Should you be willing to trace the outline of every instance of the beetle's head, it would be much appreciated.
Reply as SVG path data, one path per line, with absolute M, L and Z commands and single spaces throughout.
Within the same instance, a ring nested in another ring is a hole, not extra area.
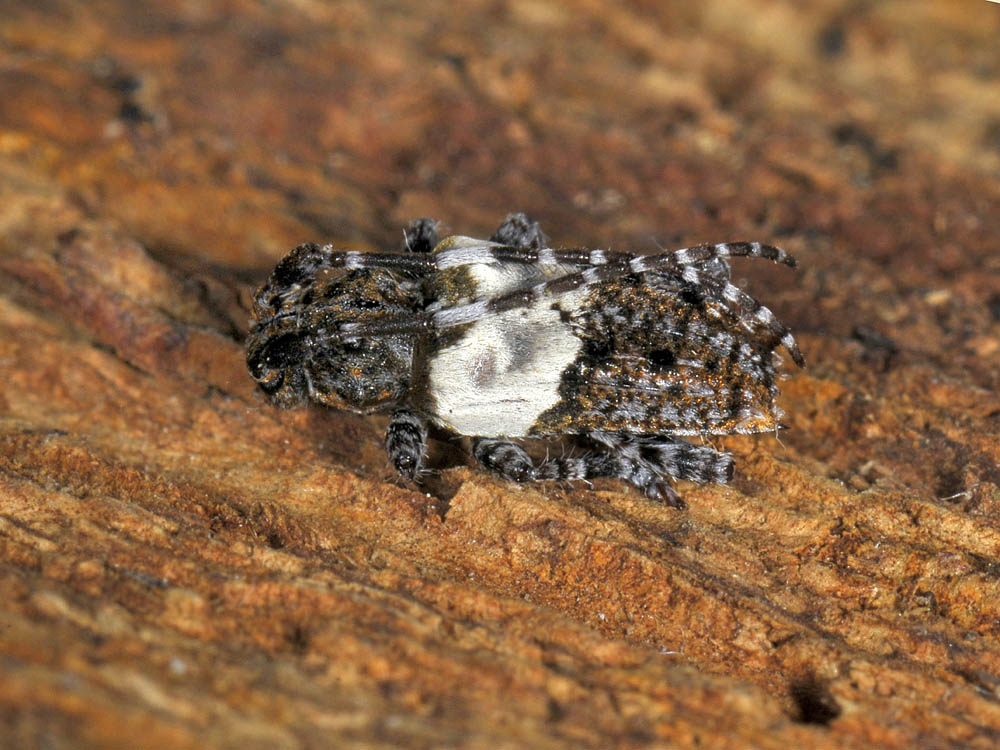
M 367 412 L 390 406 L 405 397 L 411 383 L 415 342 L 413 334 L 345 339 L 340 328 L 345 323 L 365 323 L 415 314 L 417 309 L 416 295 L 389 272 L 381 269 L 367 269 L 313 280 L 307 288 L 297 288 L 294 300 L 286 299 L 279 309 L 263 319 L 256 315 L 248 338 L 247 365 L 251 375 L 274 405 L 285 408 L 293 407 L 308 398 L 335 408 Z

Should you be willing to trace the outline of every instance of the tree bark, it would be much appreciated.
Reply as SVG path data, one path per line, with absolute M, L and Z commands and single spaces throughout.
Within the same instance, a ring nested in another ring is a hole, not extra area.
M 13 747 L 329 748 L 996 747 L 1000 740 L 1000 210 L 1000 61 L 995 53 L 1000 13 L 988 4 L 699 3 L 495 2 L 191 3 L 52 0 L 42 4 L 0 2 L 0 746 Z M 396 480 L 380 445 L 386 420 L 312 408 L 280 413 L 263 402 L 244 368 L 249 295 L 286 251 L 305 240 L 363 249 L 397 249 L 407 220 L 432 215 L 456 233 L 485 236 L 514 209 L 539 219 L 555 245 L 651 251 L 709 241 L 750 239 L 780 244 L 799 257 L 799 271 L 734 260 L 734 277 L 796 331 L 809 365 L 781 382 L 785 431 L 716 441 L 735 456 L 738 478 L 729 486 L 678 485 L 689 511 L 657 505 L 621 483 L 510 486 L 466 465 L 458 444 L 441 443 L 425 491 Z

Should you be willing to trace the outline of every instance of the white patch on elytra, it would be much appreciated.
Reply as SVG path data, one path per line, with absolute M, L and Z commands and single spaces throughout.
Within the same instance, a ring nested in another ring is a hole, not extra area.
M 489 264 L 497 262 L 493 256 L 492 249 L 501 246 L 497 243 L 463 236 L 451 236 L 441 241 L 434 250 L 434 260 L 439 270 L 473 264 Z
M 435 353 L 428 366 L 428 387 L 433 415 L 440 424 L 461 434 L 488 437 L 525 437 L 541 414 L 560 401 L 558 390 L 563 371 L 579 356 L 583 344 L 553 306 L 555 302 L 565 311 L 580 306 L 589 290 L 583 289 L 537 302 L 529 306 L 487 316 L 472 323 L 458 340 Z M 477 299 L 491 298 L 572 272 L 573 268 L 561 265 L 475 264 L 465 267 L 475 282 Z

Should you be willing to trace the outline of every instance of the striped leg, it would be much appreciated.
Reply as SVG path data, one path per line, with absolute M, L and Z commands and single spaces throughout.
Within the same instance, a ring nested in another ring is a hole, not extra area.
M 516 482 L 578 480 L 602 477 L 615 477 L 619 475 L 619 468 L 613 457 L 604 452 L 588 453 L 580 456 L 547 459 L 536 465 L 524 449 L 516 443 L 502 439 L 476 438 L 473 442 L 473 455 L 484 468 L 505 479 Z
M 547 459 L 536 465 L 524 449 L 515 443 L 500 439 L 476 438 L 473 443 L 473 455 L 483 467 L 505 479 L 516 482 L 582 480 L 602 477 L 622 479 L 634 485 L 650 498 L 683 510 L 687 505 L 670 484 L 670 479 L 683 479 L 703 483 L 726 483 L 732 478 L 733 466 L 731 457 L 704 446 L 697 446 L 682 440 L 662 435 L 637 435 L 609 432 L 594 432 L 586 435 L 602 449 L 577 456 Z
M 620 472 L 617 476 L 633 484 L 649 497 L 666 503 L 681 510 L 687 506 L 665 477 L 704 483 L 724 484 L 731 480 L 733 473 L 733 463 L 731 457 L 706 446 L 697 446 L 681 439 L 663 435 L 638 435 L 614 432 L 592 432 L 586 436 L 609 449 L 619 461 Z
M 426 254 L 432 252 L 439 240 L 438 233 L 439 222 L 428 218 L 422 218 L 411 221 L 404 232 L 404 238 L 403 249 L 408 252 Z
M 547 247 L 548 239 L 542 231 L 538 222 L 533 221 L 523 213 L 510 213 L 490 238 L 490 241 L 506 247 L 534 250 L 538 250 Z
M 386 432 L 385 443 L 387 454 L 391 463 L 398 473 L 406 479 L 412 481 L 418 477 L 423 467 L 424 456 L 426 451 L 427 431 L 425 424 L 416 414 L 407 409 L 399 409 L 392 416 Z
M 496 439 L 478 438 L 473 440 L 472 449 L 473 456 L 482 467 L 499 476 L 509 481 L 518 482 L 527 482 L 535 480 L 535 467 L 531 458 L 523 448 L 513 442 Z

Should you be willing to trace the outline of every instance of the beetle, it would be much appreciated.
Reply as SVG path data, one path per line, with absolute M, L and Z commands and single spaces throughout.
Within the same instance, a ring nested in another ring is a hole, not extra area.
M 684 438 L 777 430 L 782 413 L 777 405 L 779 348 L 784 347 L 800 368 L 804 360 L 792 333 L 764 306 L 730 282 L 730 257 L 764 258 L 794 268 L 795 258 L 779 248 L 755 242 L 706 244 L 648 256 L 600 250 L 550 248 L 539 224 L 518 213 L 510 214 L 487 241 L 458 235 L 439 239 L 437 221 L 418 219 L 406 228 L 402 253 L 368 253 L 306 243 L 285 256 L 255 295 L 247 349 L 247 369 L 274 406 L 290 408 L 307 400 L 360 413 L 392 412 L 384 443 L 391 463 L 402 477 L 417 481 L 424 469 L 429 423 L 472 440 L 472 455 L 482 467 L 513 482 L 611 477 L 626 480 L 654 499 L 685 508 L 670 480 L 726 484 L 733 475 L 732 456 Z M 534 460 L 517 440 L 573 438 L 585 446 L 578 454 Z

